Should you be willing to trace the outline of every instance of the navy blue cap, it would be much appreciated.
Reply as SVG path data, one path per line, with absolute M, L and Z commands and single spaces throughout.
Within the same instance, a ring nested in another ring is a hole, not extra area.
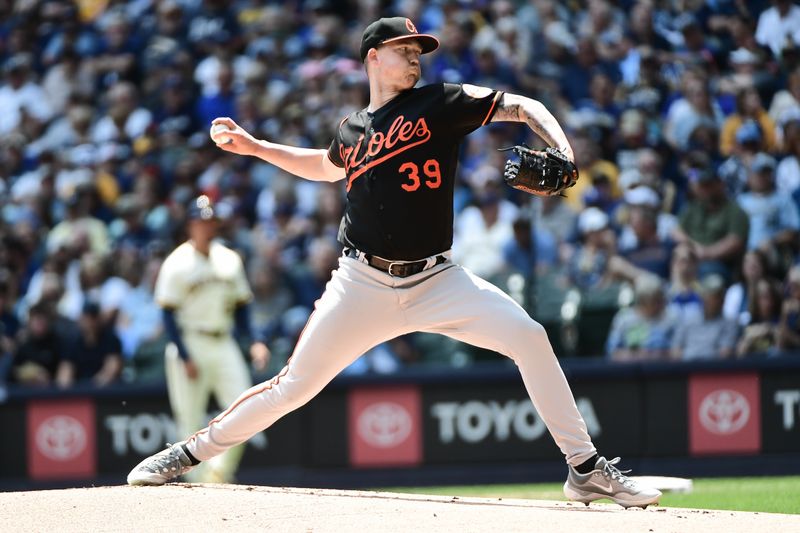
M 419 33 L 411 20 L 405 17 L 392 17 L 388 18 L 382 18 L 370 24 L 363 32 L 360 50 L 360 56 L 363 62 L 370 48 L 375 48 L 386 43 L 410 39 L 417 40 L 422 48 L 422 54 L 429 53 L 437 49 L 439 45 L 438 39 L 432 35 Z
M 216 218 L 216 213 L 209 197 L 205 195 L 201 195 L 191 201 L 187 210 L 187 218 L 190 220 L 211 220 Z

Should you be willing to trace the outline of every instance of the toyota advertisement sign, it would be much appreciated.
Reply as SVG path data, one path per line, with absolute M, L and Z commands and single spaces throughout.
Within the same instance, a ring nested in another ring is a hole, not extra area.
M 77 479 L 93 477 L 97 473 L 94 404 L 88 399 L 65 401 L 35 401 L 28 404 L 27 423 L 28 473 L 30 478 L 36 480 Z
M 357 388 L 350 391 L 348 399 L 349 456 L 350 464 L 357 467 L 417 466 L 422 463 L 421 406 L 420 390 L 415 386 L 400 386 L 388 388 Z
M 763 416 L 762 423 L 763 446 L 765 450 L 777 453 L 790 453 L 800 451 L 800 377 L 790 374 L 781 374 L 769 375 L 762 378 L 761 383 L 761 396 Z
M 690 451 L 693 455 L 714 454 L 745 454 L 758 453 L 761 448 L 761 413 L 758 375 L 754 373 L 740 374 L 694 375 L 689 377 L 689 397 L 690 421 L 689 430 Z
M 240 468 L 256 470 L 275 466 L 317 469 L 351 467 L 361 470 L 402 469 L 422 466 L 561 461 L 563 457 L 518 376 L 510 373 L 487 380 L 454 376 L 417 383 L 372 384 L 365 380 L 334 383 L 306 406 L 280 419 L 274 426 L 250 439 Z M 763 367 L 756 370 L 715 372 L 706 367 L 693 372 L 634 373 L 579 377 L 571 382 L 576 404 L 597 447 L 628 458 L 674 458 L 768 454 L 797 454 L 800 449 L 800 368 Z M 179 438 L 164 390 L 122 388 L 105 390 L 102 395 L 43 399 L 23 395 L 0 405 L 0 419 L 11 438 L 0 439 L 0 476 L 10 480 L 26 478 L 34 481 L 87 480 L 104 475 L 121 475 L 140 460 Z M 216 414 L 217 406 L 210 406 L 208 416 Z
M 477 387 L 425 387 L 423 397 L 425 456 L 426 462 L 443 463 L 504 461 L 521 461 L 559 459 L 561 454 L 550 436 L 544 421 L 533 405 L 520 381 L 513 384 L 496 384 Z M 641 449 L 641 422 L 638 417 L 620 417 L 618 413 L 624 413 L 637 401 L 638 389 L 633 383 L 614 382 L 610 384 L 582 383 L 573 386 L 576 404 L 586 423 L 588 432 L 599 447 L 623 454 L 638 453 Z

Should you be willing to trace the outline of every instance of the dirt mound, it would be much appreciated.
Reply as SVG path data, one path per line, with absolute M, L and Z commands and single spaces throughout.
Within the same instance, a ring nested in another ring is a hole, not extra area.
M 593 504 L 587 507 L 582 504 L 545 501 L 450 497 L 352 491 L 263 487 L 259 486 L 174 484 L 162 487 L 137 487 L 117 486 L 45 491 L 0 493 L 0 514 L 3 518 L 3 532 L 58 531 L 168 531 L 172 533 L 206 531 L 337 532 L 357 531 L 361 533 L 418 531 L 459 532 L 499 531 L 504 533 L 541 531 L 554 532 L 591 531 L 595 533 L 624 531 L 628 532 L 713 531 L 739 532 L 800 530 L 800 516 L 760 513 L 658 508 L 625 510 L 613 504 Z

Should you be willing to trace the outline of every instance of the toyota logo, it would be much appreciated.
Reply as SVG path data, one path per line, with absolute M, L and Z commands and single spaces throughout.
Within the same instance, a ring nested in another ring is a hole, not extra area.
M 36 430 L 35 439 L 37 447 L 41 453 L 52 460 L 61 461 L 67 461 L 76 457 L 85 449 L 87 442 L 87 437 L 85 429 L 77 419 L 66 415 L 57 415 L 45 419 Z
M 358 433 L 368 444 L 380 448 L 389 448 L 397 446 L 408 437 L 412 429 L 412 419 L 407 409 L 397 403 L 389 402 L 381 402 L 370 405 L 362 411 L 357 420 L 357 427 Z
M 744 427 L 750 416 L 750 406 L 745 396 L 736 391 L 728 389 L 720 389 L 712 392 L 705 397 L 700 404 L 699 411 L 700 420 L 703 426 L 712 433 L 723 435 L 735 433 Z

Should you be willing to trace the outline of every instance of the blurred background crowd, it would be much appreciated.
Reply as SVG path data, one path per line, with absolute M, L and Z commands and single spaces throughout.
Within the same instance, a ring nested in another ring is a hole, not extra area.
M 252 325 L 273 352 L 269 373 L 282 366 L 341 253 L 335 236 L 343 209 L 344 186 L 303 181 L 253 158 L 232 156 L 216 148 L 206 133 L 214 116 L 230 116 L 260 139 L 307 147 L 327 147 L 342 117 L 367 105 L 369 88 L 357 52 L 363 27 L 380 16 L 409 16 L 420 31 L 440 36 L 441 49 L 423 58 L 423 82 L 473 83 L 522 94 L 542 101 L 562 123 L 573 145 L 582 180 L 563 198 L 535 199 L 504 186 L 501 173 L 506 155 L 495 149 L 522 142 L 542 146 L 527 127 L 499 123 L 476 131 L 464 141 L 456 190 L 454 259 L 509 292 L 546 326 L 559 355 L 642 361 L 788 356 L 800 346 L 800 64 L 800 6 L 788 0 L 597 0 L 561 2 L 550 0 L 300 0 L 283 2 L 250 0 L 0 0 L 0 379 L 33 386 L 67 386 L 88 379 L 101 386 L 116 380 L 146 382 L 163 379 L 164 331 L 152 288 L 163 258 L 185 238 L 185 205 L 199 193 L 216 200 L 222 238 L 243 255 L 253 292 Z M 376 347 L 346 371 L 389 373 L 412 365 L 461 366 L 498 356 L 443 338 L 416 333 Z

